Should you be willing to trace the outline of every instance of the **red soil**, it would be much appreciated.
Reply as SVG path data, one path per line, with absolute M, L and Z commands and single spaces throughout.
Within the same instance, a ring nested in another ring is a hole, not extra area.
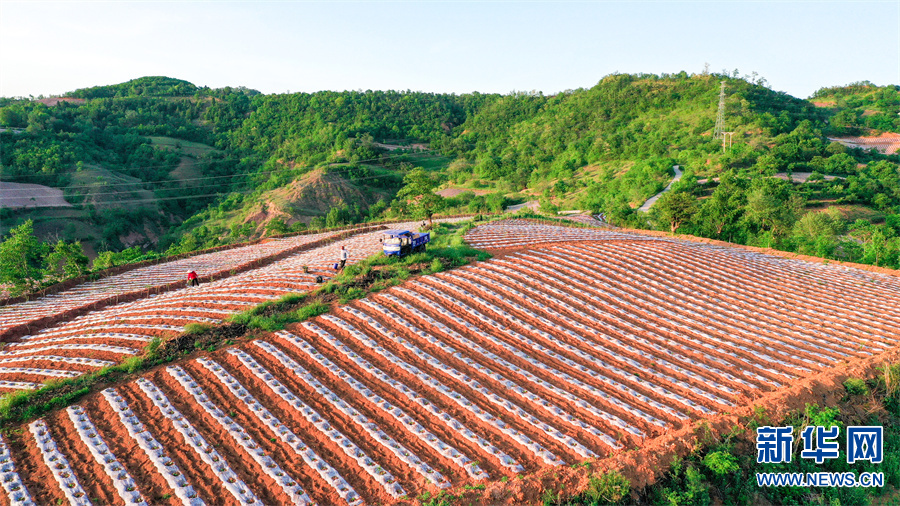
M 285 371 L 283 366 L 266 353 L 254 353 L 255 359 L 276 376 L 279 381 L 327 420 L 336 429 L 351 440 L 371 458 L 396 477 L 405 490 L 415 490 L 427 485 L 424 479 L 379 443 L 371 440 L 355 422 L 347 415 L 335 409 L 327 402 L 310 389 L 308 385 L 289 372 Z M 248 347 L 247 352 L 257 352 L 256 347 Z
M 246 430 L 261 447 L 277 461 L 283 464 L 300 483 L 313 500 L 321 504 L 337 504 L 342 502 L 341 498 L 330 485 L 324 482 L 318 473 L 311 469 L 293 449 L 278 438 L 274 437 L 271 431 L 251 413 L 246 404 L 233 394 L 204 367 L 194 362 L 184 364 L 186 370 L 200 385 L 213 402 Z M 240 370 L 230 370 L 231 375 L 241 378 Z M 247 389 L 248 377 L 244 377 L 239 381 Z M 279 417 L 280 422 L 285 423 L 285 420 Z M 263 395 L 262 400 L 269 400 Z M 254 395 L 258 402 L 261 399 Z
M 436 423 L 428 416 L 423 413 L 421 407 L 405 397 L 386 387 L 370 373 L 347 358 L 328 344 L 323 342 L 316 342 L 298 328 L 294 327 L 295 335 L 302 337 L 315 347 L 318 351 L 337 364 L 345 371 L 355 377 L 380 396 L 386 399 L 412 416 L 430 431 L 447 442 L 455 441 L 455 446 L 463 453 L 479 460 L 481 466 L 494 478 L 507 473 L 495 460 L 493 456 L 467 441 L 456 439 L 458 436 L 446 429 L 442 424 Z M 374 357 L 365 357 L 368 361 L 393 377 L 397 377 L 396 366 L 389 363 L 375 364 Z M 484 423 L 476 420 L 466 420 L 467 426 L 473 429 Z M 431 403 L 440 405 L 438 399 L 426 396 Z M 291 345 L 285 341 L 281 341 L 285 343 L 284 350 L 291 350 Z M 452 413 L 459 421 L 463 418 L 460 413 Z M 442 406 L 443 410 L 449 413 L 452 409 L 443 409 L 451 406 Z M 495 439 L 492 444 L 505 444 Z M 488 434 L 490 430 L 483 430 L 483 434 Z M 407 386 L 411 386 L 409 382 L 403 381 Z M 421 393 L 428 390 L 416 390 Z M 514 453 L 507 448 L 507 453 Z
M 121 506 L 125 504 L 114 489 L 112 481 L 105 472 L 102 465 L 97 462 L 76 431 L 65 410 L 60 410 L 45 418 L 48 427 L 59 449 L 66 457 L 79 483 L 90 498 L 104 504 L 113 504 Z
M 132 410 L 163 448 L 197 493 L 199 498 L 208 504 L 237 505 L 236 501 L 232 495 L 226 492 L 217 479 L 210 468 L 195 455 L 192 449 L 184 440 L 179 432 L 175 430 L 170 420 L 163 416 L 141 390 L 136 383 L 130 383 L 117 389 L 119 393 L 128 403 Z M 208 442 L 214 444 L 220 440 L 216 439 Z M 170 395 L 169 400 L 173 400 Z
M 233 440 L 231 435 L 202 407 L 197 405 L 195 399 L 170 375 L 160 369 L 151 379 L 166 395 L 173 406 L 185 416 L 190 418 L 192 424 L 210 444 L 218 444 L 216 450 L 226 461 L 244 483 L 258 485 L 254 490 L 263 504 L 289 504 L 291 499 L 272 478 L 265 474 L 256 462 Z M 208 381 L 200 384 L 211 401 L 224 411 L 224 407 L 219 402 L 219 397 L 216 392 L 207 389 Z M 205 369 L 195 370 L 186 371 L 197 381 L 209 374 Z M 271 445 L 266 445 L 264 440 L 255 440 L 269 452 Z
M 467 398 L 484 410 L 501 419 L 505 422 L 516 427 L 520 431 L 526 433 L 529 438 L 540 443 L 544 447 L 558 455 L 568 455 L 570 450 L 528 425 L 520 423 L 518 418 L 500 409 L 485 399 L 484 395 L 457 381 L 445 371 L 424 363 L 415 355 L 395 343 L 385 340 L 381 340 L 383 346 L 402 359 L 415 365 L 445 385 L 451 385 L 454 390 Z M 385 358 L 371 355 L 367 358 L 371 362 L 380 362 L 380 367 L 393 377 L 397 378 L 409 385 L 421 385 L 421 389 L 434 391 L 431 387 L 423 385 L 420 380 L 407 372 L 393 365 L 389 364 Z M 349 344 L 352 340 L 346 339 L 345 332 L 335 327 L 329 327 L 328 323 L 321 320 L 320 325 Z M 452 404 L 446 401 L 440 407 L 463 419 L 463 412 L 457 408 L 453 410 L 449 409 Z M 486 430 L 496 430 L 484 424 Z M 532 465 L 539 465 L 543 464 L 536 461 Z M 465 418 L 473 416 L 467 413 Z M 529 461 L 520 459 L 520 463 Z M 367 332 L 371 336 L 376 334 Z
M 581 427 L 571 423 L 562 423 L 554 417 L 544 408 L 526 401 L 516 396 L 509 396 L 510 400 L 526 411 L 553 426 L 557 426 L 599 454 L 606 454 L 609 447 L 596 441 L 592 435 L 588 435 Z M 561 397 L 540 385 L 535 385 L 516 373 L 503 375 L 535 393 L 585 420 L 609 434 L 616 434 L 619 429 L 585 411 L 577 405 Z M 431 345 L 412 332 L 405 332 L 405 337 L 445 363 L 464 371 L 494 392 L 504 393 L 509 389 L 496 380 L 480 371 L 473 370 L 470 366 L 455 356 L 449 354 L 438 347 Z M 433 328 L 425 321 L 411 314 L 402 307 L 394 304 L 388 300 L 379 298 L 378 301 L 411 322 L 420 329 L 428 329 L 429 334 L 440 336 L 442 341 L 452 342 L 452 338 L 443 338 L 443 333 Z M 496 371 L 500 370 L 490 359 L 463 346 L 456 346 L 462 356 L 478 362 L 485 367 Z M 546 435 L 529 428 L 522 429 L 532 431 L 529 436 L 540 441 L 543 446 L 546 441 L 542 440 Z M 528 462 L 534 457 L 524 454 L 516 459 L 528 468 Z M 391 328 L 398 328 L 382 319 L 382 323 Z M 506 420 L 505 413 L 499 411 L 496 415 Z M 532 467 L 544 464 L 536 461 L 530 463 Z M 509 443 L 495 444 L 503 449 Z M 489 411 L 497 409 L 490 405 L 486 405 Z M 480 398 L 482 394 L 475 392 L 475 399 Z M 440 315 L 429 314 L 437 320 Z M 486 426 L 485 432 L 495 430 Z M 578 460 L 577 456 L 571 455 L 571 460 Z M 571 450 L 565 449 L 563 455 L 568 454 Z M 378 317 L 374 312 L 370 312 L 371 316 Z M 448 322 L 439 320 L 449 327 Z M 457 380 L 447 378 L 451 383 Z M 553 445 L 559 445 L 554 440 Z
M 386 414 L 362 395 L 319 364 L 308 360 L 304 356 L 297 353 L 289 346 L 281 348 L 294 359 L 300 363 L 321 382 L 327 385 L 330 390 L 366 417 L 378 424 L 381 429 L 394 439 L 402 442 L 409 450 L 436 469 L 454 469 L 458 476 L 465 478 L 465 471 L 459 467 L 452 460 L 435 453 L 433 449 L 411 434 L 401 422 L 392 416 Z
M 221 364 L 228 364 L 237 377 L 242 379 L 243 386 L 281 421 L 302 438 L 304 442 L 314 450 L 319 457 L 328 461 L 355 490 L 364 497 L 380 501 L 387 501 L 391 499 L 379 484 L 369 479 L 357 462 L 346 455 L 337 444 L 323 434 L 290 405 L 274 394 L 268 386 L 252 374 L 245 374 L 246 370 L 237 359 L 229 355 L 223 355 L 216 360 Z M 296 394 L 321 416 L 325 417 L 331 412 L 330 407 L 323 412 L 320 406 L 314 406 L 303 394 L 308 388 L 298 389 L 285 381 L 287 374 L 282 372 L 283 368 L 278 364 L 270 362 L 264 353 L 255 353 L 254 347 L 248 347 L 244 351 L 252 354 L 257 361 L 271 372 L 276 379 Z M 336 424 L 332 424 L 346 436 L 356 442 L 356 431 L 345 432 Z M 384 461 L 369 453 L 366 448 L 359 446 L 372 458 L 380 463 Z
M 173 506 L 180 504 L 178 498 L 173 495 L 171 489 L 165 479 L 160 476 L 155 467 L 145 453 L 130 436 L 120 420 L 119 416 L 102 397 L 92 396 L 87 402 L 81 403 L 85 410 L 90 413 L 90 420 L 96 427 L 113 454 L 126 469 L 147 501 L 153 504 L 167 504 Z M 169 495 L 169 499 L 164 499 L 165 495 Z
M 22 426 L 18 430 L 8 432 L 5 436 L 18 472 L 26 488 L 30 493 L 37 504 L 63 504 L 67 500 L 50 470 L 44 463 L 44 460 L 33 436 L 26 426 Z

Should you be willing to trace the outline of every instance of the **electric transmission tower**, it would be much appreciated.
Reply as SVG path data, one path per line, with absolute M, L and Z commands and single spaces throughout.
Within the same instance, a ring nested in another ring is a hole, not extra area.
M 721 84 L 716 122 L 714 134 L 714 138 L 717 139 L 721 137 L 724 139 L 725 92 L 726 83 L 722 80 Z

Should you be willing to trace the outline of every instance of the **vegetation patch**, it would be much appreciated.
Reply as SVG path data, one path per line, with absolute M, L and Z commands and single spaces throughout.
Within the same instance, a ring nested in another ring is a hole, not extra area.
M 693 452 L 683 458 L 675 458 L 665 476 L 656 483 L 639 490 L 629 490 L 627 480 L 613 475 L 594 476 L 590 480 L 590 488 L 571 498 L 550 503 L 570 506 L 603 504 L 650 505 L 666 506 L 723 504 L 746 505 L 764 504 L 783 505 L 855 505 L 884 504 L 882 498 L 894 496 L 900 488 L 900 391 L 894 381 L 900 374 L 900 363 L 881 370 L 878 376 L 872 379 L 850 378 L 843 383 L 848 395 L 835 407 L 823 407 L 808 403 L 805 408 L 790 412 L 781 419 L 772 419 L 762 407 L 752 415 L 743 419 L 724 436 L 715 436 L 710 433 L 698 440 Z M 845 444 L 841 443 L 839 456 L 819 464 L 800 456 L 803 429 L 811 426 L 840 427 L 839 442 L 845 438 L 845 428 L 849 426 L 884 426 L 883 463 L 876 464 L 866 461 L 847 464 Z M 757 482 L 756 473 L 821 473 L 884 473 L 885 487 L 760 487 Z M 794 439 L 791 463 L 757 463 L 756 429 L 762 426 L 792 426 Z M 617 497 L 612 494 L 608 490 L 625 492 Z

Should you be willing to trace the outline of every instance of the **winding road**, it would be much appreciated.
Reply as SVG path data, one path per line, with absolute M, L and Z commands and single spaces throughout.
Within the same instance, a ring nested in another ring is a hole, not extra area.
M 680 180 L 683 174 L 678 165 L 674 165 L 673 170 L 675 171 L 675 175 L 671 182 L 666 186 L 666 188 L 659 193 L 648 199 L 638 210 L 642 212 L 648 212 L 651 206 L 659 199 L 661 195 L 670 190 L 674 183 Z

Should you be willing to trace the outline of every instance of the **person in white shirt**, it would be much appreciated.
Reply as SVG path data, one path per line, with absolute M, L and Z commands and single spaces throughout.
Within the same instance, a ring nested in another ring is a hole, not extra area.
M 341 271 L 344 267 L 349 257 L 349 254 L 345 247 L 346 246 L 341 246 L 340 259 L 339 268 Z

